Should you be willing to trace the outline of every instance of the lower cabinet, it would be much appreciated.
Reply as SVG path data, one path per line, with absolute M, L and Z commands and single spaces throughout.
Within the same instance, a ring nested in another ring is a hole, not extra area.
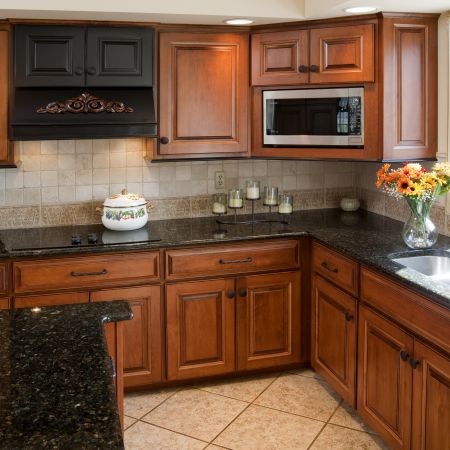
M 344 399 L 352 406 L 356 407 L 356 299 L 335 286 L 318 275 L 314 275 L 312 286 L 312 321 L 311 328 L 312 334 L 311 343 L 312 347 L 311 356 L 311 364 L 314 369 L 323 376 Z
M 435 450 L 450 449 L 450 360 L 416 339 L 414 345 L 414 364 L 416 368 L 413 372 L 413 397 L 412 420 L 412 450 Z
M 166 287 L 167 317 L 167 372 L 169 380 L 184 379 L 229 373 L 238 370 L 246 370 L 292 364 L 300 361 L 301 338 L 300 333 L 300 271 L 261 275 L 253 275 L 237 278 L 175 283 Z
M 0 310 L 5 309 L 9 309 L 9 299 L 7 298 L 0 298 Z
M 119 324 L 123 330 L 123 357 L 124 387 L 128 387 L 149 385 L 162 380 L 162 338 L 161 307 L 161 286 L 141 286 L 137 287 L 122 288 L 97 291 L 91 292 L 91 301 L 95 302 L 104 301 L 127 300 L 134 315 L 132 319 Z M 106 328 L 113 328 L 116 324 L 107 324 Z M 111 332 L 108 336 L 109 340 Z

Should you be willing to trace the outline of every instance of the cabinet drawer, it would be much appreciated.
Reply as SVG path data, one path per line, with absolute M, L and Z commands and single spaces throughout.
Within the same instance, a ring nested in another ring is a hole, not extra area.
M 319 244 L 314 243 L 313 248 L 313 270 L 342 288 L 348 292 L 356 296 L 358 295 L 358 281 L 359 269 L 357 263 Z
M 37 260 L 22 262 L 16 262 L 13 267 L 15 292 L 19 293 L 26 292 L 43 291 L 86 287 L 104 285 L 109 285 L 155 280 L 159 278 L 159 252 L 151 253 L 127 254 L 102 256 L 89 256 L 73 258 L 41 260 Z
M 7 298 L 0 298 L 0 310 L 4 309 L 8 309 L 9 307 L 9 299 Z
M 439 346 L 450 353 L 450 314 L 449 310 L 438 305 L 390 280 L 383 276 L 362 267 L 361 274 L 361 299 L 381 311 L 386 315 Z
M 278 240 L 264 242 L 235 244 L 231 245 L 211 246 L 178 250 L 171 250 L 166 252 L 166 279 L 173 279 L 237 273 L 244 273 L 262 270 L 269 270 L 298 267 L 299 263 L 299 242 L 295 240 Z
M 85 303 L 89 302 L 89 292 L 68 292 L 66 293 L 61 293 L 38 295 L 25 296 L 15 297 L 13 301 L 13 306 L 15 309 L 22 308 L 29 308 L 46 306 L 65 305 L 70 304 Z
M 0 293 L 6 293 L 7 291 L 7 267 L 6 263 L 2 263 L 1 265 L 0 263 Z

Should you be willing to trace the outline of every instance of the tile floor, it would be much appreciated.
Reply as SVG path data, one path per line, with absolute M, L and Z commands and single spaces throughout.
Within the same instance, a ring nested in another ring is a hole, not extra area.
M 336 393 L 311 370 L 304 369 L 294 371 L 203 383 L 179 388 L 172 388 L 146 392 L 127 394 L 125 398 L 125 450 L 218 450 L 223 449 L 248 450 L 366 450 L 387 449 L 378 436 L 364 424 L 361 420 L 341 399 Z

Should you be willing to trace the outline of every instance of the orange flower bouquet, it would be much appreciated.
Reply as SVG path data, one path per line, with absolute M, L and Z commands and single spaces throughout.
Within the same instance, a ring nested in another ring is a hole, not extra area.
M 448 162 L 434 164 L 432 171 L 428 171 L 418 163 L 406 163 L 398 169 L 391 169 L 391 164 L 384 164 L 377 172 L 376 186 L 396 198 L 405 198 L 411 210 L 411 215 L 403 228 L 402 236 L 406 244 L 411 248 L 429 248 L 436 242 L 438 235 L 436 228 L 429 217 L 431 206 L 437 196 L 444 194 L 450 190 L 450 166 Z

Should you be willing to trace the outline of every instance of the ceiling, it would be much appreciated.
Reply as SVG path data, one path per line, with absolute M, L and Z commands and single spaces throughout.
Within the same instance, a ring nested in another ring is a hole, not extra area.
M 438 13 L 450 10 L 450 0 L 286 0 L 230 0 L 218 2 L 207 0 L 126 0 L 79 0 L 70 3 L 59 0 L 0 0 L 0 18 L 68 19 L 93 20 L 114 20 L 201 24 L 222 24 L 225 19 L 237 17 L 249 17 L 255 20 L 255 24 L 260 24 L 289 21 L 296 21 L 349 15 L 342 10 L 347 7 L 368 5 L 377 7 L 380 11 L 403 12 L 427 12 Z

